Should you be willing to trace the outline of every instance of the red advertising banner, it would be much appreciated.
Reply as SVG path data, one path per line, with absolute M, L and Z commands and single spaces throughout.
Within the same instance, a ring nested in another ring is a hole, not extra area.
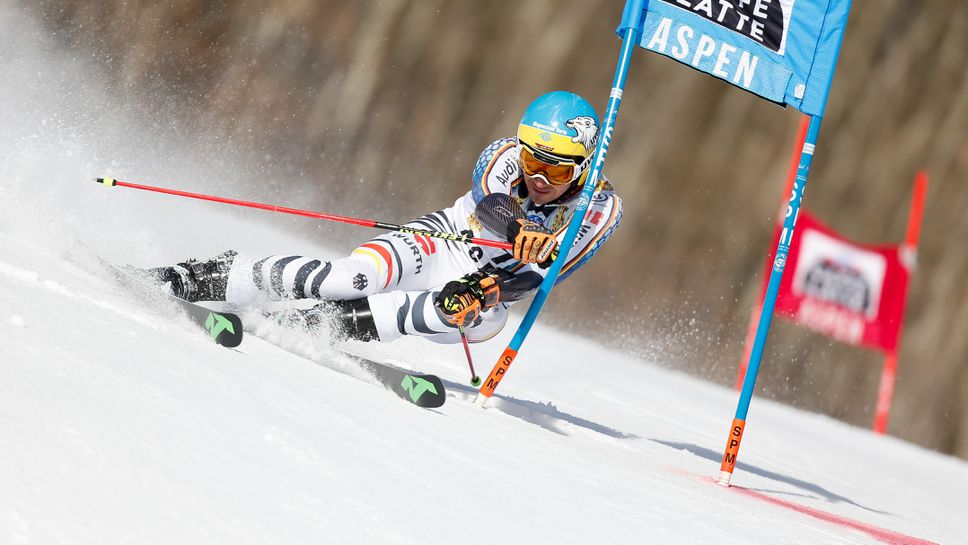
M 905 255 L 905 245 L 871 246 L 849 241 L 818 221 L 805 211 L 801 210 L 777 301 L 776 314 L 791 318 L 800 325 L 847 343 L 894 353 L 898 345 L 904 311 L 909 278 L 913 268 L 914 255 Z M 767 261 L 767 274 L 774 261 L 771 255 Z M 774 241 L 781 235 L 778 227 Z
M 856 243 L 841 236 L 801 209 L 778 294 L 774 312 L 792 319 L 800 325 L 853 345 L 881 350 L 885 353 L 872 430 L 880 434 L 886 433 L 897 373 L 899 342 L 909 280 L 914 271 L 928 184 L 928 172 L 921 171 L 916 174 L 905 240 L 901 245 L 875 246 Z M 737 391 L 742 389 L 753 346 L 762 304 L 774 258 L 773 252 L 768 256 L 760 300 L 751 313 L 744 350 L 735 384 Z M 784 196 L 791 195 L 796 179 L 799 153 L 805 143 L 809 117 L 805 116 L 801 121 L 791 159 Z M 773 240 L 775 248 L 783 227 L 778 224 Z M 779 215 L 785 213 L 787 202 L 785 198 Z

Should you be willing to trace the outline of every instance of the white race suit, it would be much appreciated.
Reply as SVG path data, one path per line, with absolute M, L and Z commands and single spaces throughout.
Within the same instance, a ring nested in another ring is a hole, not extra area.
M 501 303 L 481 315 L 466 331 L 469 340 L 479 342 L 495 336 L 505 326 L 509 305 L 535 291 L 546 271 L 534 264 L 521 264 L 507 250 L 391 231 L 369 240 L 346 257 L 329 261 L 312 257 L 285 255 L 256 258 L 240 254 L 233 260 L 228 279 L 226 301 L 240 304 L 308 298 L 327 300 L 353 300 L 367 297 L 380 341 L 389 341 L 404 335 L 421 335 L 438 342 L 460 342 L 456 328 L 441 317 L 433 303 L 441 287 L 448 282 L 482 269 L 497 268 L 513 274 L 518 284 L 511 290 L 502 289 Z M 553 231 L 559 242 L 563 239 L 580 194 L 577 189 L 569 191 L 556 201 L 543 205 L 533 203 L 524 184 L 516 139 L 506 138 L 492 143 L 481 154 L 474 168 L 471 189 L 451 206 L 413 220 L 406 225 L 425 230 L 464 234 L 482 238 L 505 238 L 483 229 L 475 214 L 476 205 L 487 195 L 496 192 L 508 194 L 518 202 L 529 219 Z M 622 202 L 603 175 L 557 282 L 562 281 L 576 271 L 597 252 L 618 226 L 622 215 Z

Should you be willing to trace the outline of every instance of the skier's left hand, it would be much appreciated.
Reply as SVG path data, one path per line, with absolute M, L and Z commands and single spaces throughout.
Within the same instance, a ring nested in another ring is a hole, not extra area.
M 508 241 L 514 243 L 513 252 L 514 258 L 524 263 L 536 263 L 543 268 L 547 268 L 556 257 L 558 242 L 553 232 L 542 225 L 534 222 L 522 219 L 517 219 L 509 225 L 508 234 Z
M 500 297 L 500 290 L 497 276 L 478 271 L 447 283 L 435 299 L 435 304 L 441 317 L 448 322 L 458 327 L 462 327 L 473 323 L 482 311 L 486 311 L 498 304 Z

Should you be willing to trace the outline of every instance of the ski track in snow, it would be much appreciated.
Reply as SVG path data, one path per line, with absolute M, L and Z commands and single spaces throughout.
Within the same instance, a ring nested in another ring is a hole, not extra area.
M 6 276 L 9 282 L 19 282 L 42 288 L 63 299 L 65 304 L 85 304 L 97 306 L 117 314 L 120 320 L 131 320 L 155 329 L 162 329 L 156 318 L 146 315 L 142 312 L 133 312 L 121 307 L 75 291 L 53 280 L 45 280 L 39 272 L 25 269 L 0 261 L 0 275 Z M 20 325 L 24 325 L 23 319 L 19 318 Z

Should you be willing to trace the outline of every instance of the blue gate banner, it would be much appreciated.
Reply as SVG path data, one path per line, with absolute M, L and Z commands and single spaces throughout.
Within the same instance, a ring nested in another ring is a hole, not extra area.
M 808 115 L 823 116 L 850 7 L 850 0 L 649 0 L 645 5 L 641 19 L 639 46 L 664 55 L 774 102 L 794 107 Z M 626 12 L 618 29 L 619 35 L 632 26 L 633 15 Z

